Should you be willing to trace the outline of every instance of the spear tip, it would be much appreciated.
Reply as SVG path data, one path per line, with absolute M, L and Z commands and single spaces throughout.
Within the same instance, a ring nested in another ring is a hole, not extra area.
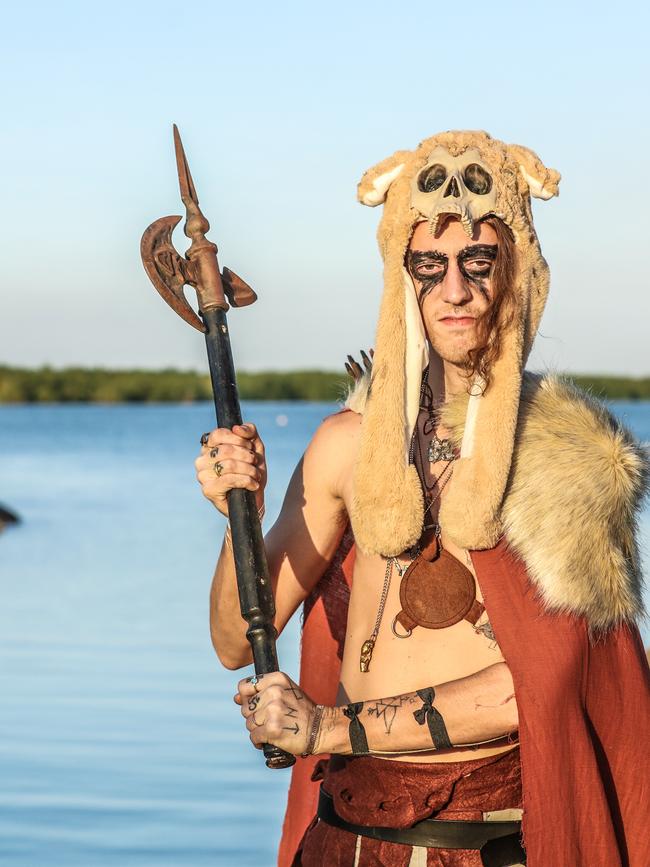
M 185 204 L 188 198 L 198 207 L 199 202 L 194 185 L 178 128 L 174 122 L 173 127 L 173 134 L 181 198 Z

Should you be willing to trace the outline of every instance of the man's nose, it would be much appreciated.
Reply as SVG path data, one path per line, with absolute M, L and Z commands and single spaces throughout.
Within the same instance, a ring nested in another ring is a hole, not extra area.
M 456 262 L 452 261 L 449 262 L 448 270 L 442 285 L 441 297 L 443 301 L 453 305 L 459 305 L 469 302 L 472 298 L 472 294 Z

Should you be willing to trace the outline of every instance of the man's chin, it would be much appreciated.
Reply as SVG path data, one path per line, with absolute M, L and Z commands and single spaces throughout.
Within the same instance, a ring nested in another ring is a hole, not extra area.
M 471 365 L 469 353 L 472 347 L 462 346 L 440 346 L 432 343 L 433 349 L 443 362 L 451 364 L 464 369 L 469 369 Z

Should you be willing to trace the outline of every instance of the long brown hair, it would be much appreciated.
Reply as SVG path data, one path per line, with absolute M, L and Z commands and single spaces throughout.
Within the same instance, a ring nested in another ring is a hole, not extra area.
M 514 237 L 509 227 L 500 219 L 494 216 L 488 216 L 482 221 L 492 227 L 497 236 L 498 248 L 491 275 L 492 295 L 492 302 L 489 307 L 477 322 L 479 345 L 468 352 L 469 364 L 467 375 L 469 382 L 477 375 L 481 375 L 485 383 L 484 392 L 489 388 L 493 364 L 500 355 L 503 332 L 512 322 L 516 307 L 515 283 L 517 256 Z

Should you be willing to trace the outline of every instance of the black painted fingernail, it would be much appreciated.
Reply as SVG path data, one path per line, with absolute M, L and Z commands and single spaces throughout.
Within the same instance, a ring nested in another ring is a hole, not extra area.
M 206 432 L 201 435 L 200 442 L 202 446 L 208 445 L 207 444 L 209 437 L 209 432 Z

